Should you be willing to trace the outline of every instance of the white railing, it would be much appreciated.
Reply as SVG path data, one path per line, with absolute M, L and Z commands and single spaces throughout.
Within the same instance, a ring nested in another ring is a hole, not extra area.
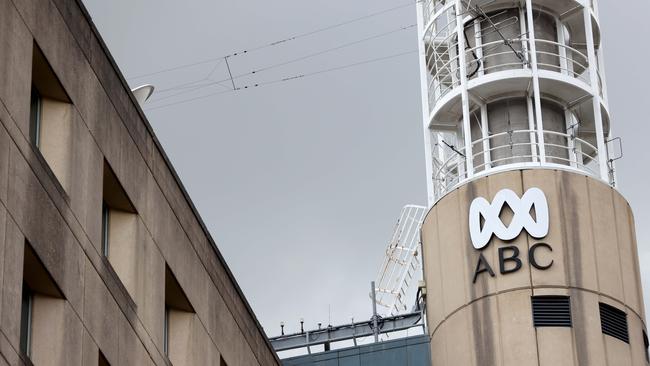
M 445 7 L 441 7 L 431 25 L 427 30 L 424 37 L 425 50 L 428 73 L 429 104 L 433 106 L 436 100 L 454 88 L 460 85 L 458 75 L 458 44 L 456 34 L 456 19 L 453 5 Z
M 423 5 L 423 13 L 424 25 L 428 24 L 429 21 L 434 18 L 435 14 L 447 5 L 448 2 L 441 0 L 424 0 Z
M 444 27 L 442 36 L 433 35 L 425 38 L 427 55 L 427 65 L 429 73 L 428 93 L 430 112 L 438 101 L 455 88 L 460 87 L 460 57 L 456 54 L 458 46 L 455 33 Z M 528 68 L 530 57 L 529 46 L 530 40 L 526 38 L 511 39 L 495 41 L 466 49 L 466 66 L 467 74 L 470 79 L 477 79 L 485 75 L 497 72 Z M 588 85 L 590 84 L 588 57 L 580 51 L 570 46 L 547 40 L 536 40 L 538 69 L 556 72 L 581 81 Z M 483 55 L 477 58 L 477 54 Z
M 564 45 L 554 41 L 542 40 L 535 40 L 537 50 L 538 64 L 538 68 L 544 70 L 556 71 L 562 74 L 567 75 L 580 80 L 590 85 L 589 66 L 589 60 L 587 55 L 576 49 L 567 45 Z M 544 46 L 549 46 L 556 49 L 554 51 L 540 50 Z M 558 64 L 539 60 L 545 60 L 549 58 L 558 61 Z
M 539 145 L 537 141 L 537 130 L 513 130 L 492 135 L 472 142 L 472 151 L 473 169 L 476 175 L 481 175 L 500 170 L 518 167 L 542 166 Z M 553 131 L 543 131 L 545 152 L 545 166 L 562 166 L 595 176 L 599 176 L 598 169 L 598 149 L 591 143 L 572 134 Z M 445 194 L 468 179 L 467 174 L 467 148 L 457 148 L 443 142 L 437 145 L 437 149 L 447 150 L 441 156 L 446 156 L 444 162 L 434 157 L 434 165 L 433 178 L 436 199 L 440 198 Z
M 425 206 L 407 205 L 402 209 L 385 253 L 385 257 L 375 283 L 376 287 L 375 301 L 383 309 L 382 313 L 393 316 L 410 312 L 413 305 L 417 288 L 417 282 L 422 279 L 421 266 L 422 260 L 420 230 L 427 211 Z

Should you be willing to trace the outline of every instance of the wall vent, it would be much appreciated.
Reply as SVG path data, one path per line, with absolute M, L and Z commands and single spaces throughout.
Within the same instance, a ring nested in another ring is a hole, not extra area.
M 570 299 L 568 296 L 533 296 L 532 300 L 533 318 L 535 327 L 571 327 L 572 325 Z
M 629 343 L 629 339 L 627 319 L 626 313 L 614 307 L 603 303 L 599 303 L 601 323 L 602 332 L 607 335 L 614 337 L 626 343 Z

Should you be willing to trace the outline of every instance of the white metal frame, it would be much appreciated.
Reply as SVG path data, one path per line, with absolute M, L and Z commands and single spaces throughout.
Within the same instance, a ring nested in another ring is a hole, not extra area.
M 400 216 L 394 229 L 392 237 L 386 250 L 386 254 L 377 278 L 375 282 L 375 293 L 374 301 L 381 306 L 383 311 L 392 316 L 410 312 L 408 301 L 415 298 L 414 293 L 417 287 L 417 283 L 421 278 L 421 250 L 420 229 L 426 214 L 426 207 L 413 205 L 407 205 L 401 211 Z
M 423 121 L 428 183 L 428 201 L 431 206 L 451 189 L 475 177 L 503 170 L 535 167 L 574 170 L 597 178 L 614 185 L 615 170 L 609 159 L 606 141 L 611 132 L 605 129 L 604 120 L 608 121 L 606 85 L 603 76 L 602 52 L 594 41 L 593 19 L 597 19 L 598 10 L 594 0 L 570 0 L 583 9 L 571 13 L 576 17 L 582 16 L 586 45 L 581 45 L 586 52 L 578 50 L 566 41 L 563 14 L 551 14 L 556 20 L 557 42 L 536 38 L 534 24 L 536 11 L 553 12 L 537 5 L 537 0 L 522 0 L 519 12 L 521 35 L 517 38 L 483 44 L 480 21 L 474 19 L 475 47 L 466 50 L 464 31 L 477 4 L 486 3 L 493 10 L 512 8 L 512 1 L 500 0 L 477 1 L 461 0 L 425 0 L 418 3 L 418 27 L 423 113 Z M 493 90 L 499 90 L 500 83 L 522 75 L 530 79 L 528 88 L 520 90 L 528 102 L 528 129 L 509 132 L 528 134 L 530 154 L 509 157 L 513 162 L 494 161 L 490 153 L 504 146 L 491 146 L 495 138 L 488 129 L 488 103 L 493 100 L 484 97 L 476 98 L 472 89 L 489 82 Z M 596 135 L 594 143 L 581 139 L 576 132 L 580 121 L 572 111 L 577 100 L 567 100 L 562 94 L 550 95 L 548 89 L 542 94 L 541 80 L 548 79 L 578 88 L 585 93 L 578 100 L 590 100 L 589 124 L 593 123 Z M 565 106 L 566 133 L 544 130 L 543 99 L 549 97 Z M 484 60 L 496 54 L 483 51 L 501 44 L 516 44 L 521 44 L 520 63 L 492 65 L 486 68 Z M 438 112 L 452 106 L 460 105 L 457 138 L 451 145 L 443 136 L 454 126 L 452 122 L 438 120 Z M 476 113 L 480 125 L 481 139 L 473 141 L 471 133 L 472 113 Z M 466 57 L 473 51 L 481 61 L 479 71 L 469 81 L 468 73 L 479 61 Z M 540 63 L 538 55 L 557 57 L 559 65 Z M 549 136 L 565 141 L 566 145 L 545 142 Z M 566 159 L 551 155 L 558 151 L 566 151 Z M 431 128 L 435 126 L 451 126 L 441 130 Z M 435 29 L 439 24 L 446 25 L 446 29 Z M 456 16 L 451 22 L 450 14 Z

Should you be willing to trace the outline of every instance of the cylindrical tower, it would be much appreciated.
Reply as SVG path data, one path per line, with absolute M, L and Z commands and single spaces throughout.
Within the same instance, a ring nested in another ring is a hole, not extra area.
M 425 279 L 427 288 L 427 320 L 431 338 L 433 366 L 458 365 L 648 365 L 648 346 L 633 217 L 628 204 L 615 188 L 614 152 L 609 150 L 611 136 L 596 0 L 423 0 L 418 3 L 418 10 L 429 211 L 422 228 Z

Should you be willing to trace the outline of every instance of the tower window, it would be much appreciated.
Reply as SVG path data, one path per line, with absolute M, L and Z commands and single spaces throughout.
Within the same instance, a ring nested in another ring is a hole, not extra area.
M 532 301 L 533 319 L 535 327 L 571 327 L 572 323 L 570 302 L 570 298 L 567 296 L 533 296 Z
M 602 332 L 606 335 L 608 335 L 618 339 L 626 343 L 629 343 L 629 337 L 627 319 L 626 313 L 612 306 L 603 303 L 599 303 L 601 323 Z

